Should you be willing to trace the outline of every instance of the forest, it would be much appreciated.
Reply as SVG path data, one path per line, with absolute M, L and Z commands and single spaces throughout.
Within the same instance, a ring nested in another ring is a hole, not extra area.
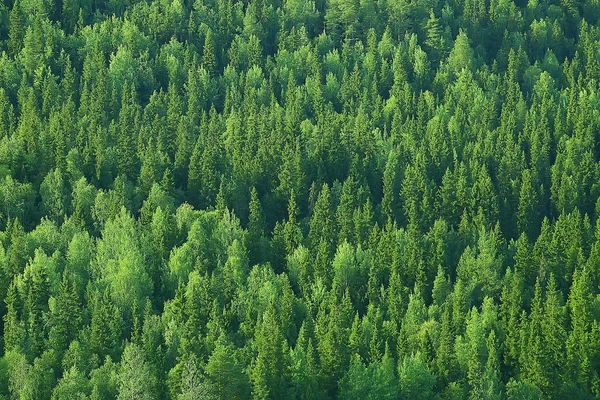
M 600 399 L 600 0 L 0 0 L 0 399 L 30 400 L 115 399 L 272 399 L 309 400 Z

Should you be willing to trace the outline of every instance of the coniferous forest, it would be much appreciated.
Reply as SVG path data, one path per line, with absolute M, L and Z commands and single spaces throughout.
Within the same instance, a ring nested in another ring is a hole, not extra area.
M 439 399 L 600 399 L 600 2 L 591 0 L 0 0 L 0 399 L 38 400 L 105 399 Z

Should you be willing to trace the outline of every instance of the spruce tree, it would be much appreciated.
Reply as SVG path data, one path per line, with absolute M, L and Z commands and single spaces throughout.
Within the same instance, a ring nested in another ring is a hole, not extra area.
M 217 64 L 215 43 L 212 30 L 208 29 L 206 33 L 203 50 L 202 62 L 201 66 L 207 71 L 210 76 L 214 76 L 217 71 Z

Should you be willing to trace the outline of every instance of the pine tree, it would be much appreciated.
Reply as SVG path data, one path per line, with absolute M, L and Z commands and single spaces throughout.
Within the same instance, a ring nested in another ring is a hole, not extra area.
M 252 67 L 256 66 L 257 67 L 261 67 L 263 58 L 262 53 L 262 48 L 260 39 L 255 35 L 251 35 L 248 42 L 248 57 L 249 65 Z
M 359 316 L 357 311 L 351 329 L 349 340 L 349 348 L 352 354 L 356 354 L 362 357 L 366 357 L 366 346 L 363 329 L 360 320 Z
M 55 169 L 45 177 L 40 187 L 40 194 L 42 198 L 42 207 L 46 215 L 60 225 L 66 216 L 67 212 L 67 189 L 63 175 L 59 169 Z
M 27 246 L 25 233 L 18 217 L 15 217 L 11 222 L 10 217 L 10 211 L 8 214 L 7 232 L 10 230 L 10 246 L 8 250 L 9 265 L 8 268 L 8 274 L 11 278 L 21 273 L 22 273 L 29 256 Z M 14 188 L 11 188 L 14 192 Z
M 524 374 L 528 380 L 544 391 L 549 384 L 545 369 L 547 364 L 543 352 L 542 319 L 543 318 L 542 291 L 539 277 L 535 285 L 534 296 L 527 326 L 527 332 L 522 333 L 526 335 L 527 341 L 526 347 L 522 349 L 522 356 L 524 367 Z
M 354 224 L 353 215 L 358 200 L 356 194 L 358 190 L 358 185 L 354 178 L 351 175 L 344 183 L 338 206 L 336 212 L 336 218 L 338 230 L 338 244 L 342 243 L 346 240 L 352 240 L 354 230 L 353 222 Z
M 79 1 L 73 0 L 67 0 L 62 2 L 62 11 L 61 15 L 62 19 L 62 24 L 67 33 L 73 33 L 76 27 L 80 13 L 81 9 L 79 5 Z
M 319 383 L 319 378 L 317 360 L 312 338 L 308 338 L 306 342 L 301 341 L 304 325 L 302 326 L 297 345 L 291 353 L 291 366 L 292 370 L 290 374 L 290 379 L 292 386 L 291 393 L 297 398 L 303 400 L 315 400 L 324 398 L 325 396 Z
M 257 353 L 251 372 L 251 378 L 253 383 L 252 398 L 263 399 L 273 399 L 280 398 L 286 393 L 287 385 L 285 372 L 287 363 L 287 343 L 281 332 L 280 324 L 277 317 L 274 303 L 270 302 L 265 312 L 257 324 L 255 337 Z
M 254 265 L 260 262 L 266 258 L 267 254 L 265 239 L 267 229 L 266 220 L 258 194 L 255 188 L 252 188 L 250 193 L 249 214 L 249 219 L 245 239 L 245 243 L 249 254 L 250 264 Z
M 177 131 L 177 137 L 175 157 L 173 168 L 174 168 L 174 182 L 176 187 L 178 188 L 187 189 L 187 175 L 192 152 L 189 134 L 190 129 L 187 117 L 180 120 Z
M 594 324 L 590 309 L 592 292 L 591 292 L 589 271 L 585 266 L 575 272 L 567 304 L 570 312 L 571 324 L 571 329 L 566 342 L 566 361 L 563 365 L 563 375 L 572 381 L 582 385 L 584 390 L 589 390 L 591 378 L 594 373 L 591 369 L 591 357 L 598 353 L 597 342 L 593 342 L 592 325 Z
M 560 373 L 565 357 L 565 345 L 567 338 L 567 334 L 565 328 L 565 322 L 564 307 L 562 304 L 562 295 L 557 288 L 553 275 L 550 275 L 547 284 L 542 323 L 542 327 L 544 360 L 546 364 L 546 372 L 549 384 L 546 390 L 547 395 L 551 397 L 558 395 L 561 384 L 561 378 Z
M 525 170 L 523 173 L 518 210 L 518 225 L 519 233 L 525 233 L 530 240 L 532 240 L 537 237 L 539 231 L 540 219 L 540 214 L 537 195 L 533 185 L 534 183 L 530 170 Z
M 308 240 L 310 249 L 314 252 L 323 241 L 327 247 L 330 252 L 334 242 L 333 221 L 333 217 L 331 207 L 331 198 L 329 186 L 324 183 L 317 199 L 312 216 L 309 223 L 309 227 Z
M 285 254 L 292 254 L 297 247 L 301 245 L 303 241 L 303 237 L 297 218 L 299 212 L 297 207 L 295 194 L 292 191 L 288 205 L 288 219 L 285 223 L 283 227 L 283 231 L 285 248 Z
M 504 285 L 500 299 L 500 309 L 499 316 L 506 335 L 504 342 L 504 364 L 515 370 L 519 368 L 519 356 L 521 352 L 520 345 L 520 322 L 522 307 L 522 299 L 523 283 L 521 275 L 517 272 L 507 270 L 504 280 Z
M 38 109 L 38 105 L 34 90 L 30 88 L 27 92 L 26 104 L 23 104 L 17 132 L 19 137 L 23 141 L 27 153 L 33 161 L 38 161 L 38 156 L 40 143 L 39 142 L 39 135 L 41 131 L 41 126 L 40 113 Z
M 397 197 L 400 190 L 399 167 L 398 157 L 393 150 L 391 151 L 387 160 L 383 176 L 383 197 L 381 201 L 381 208 L 382 216 L 386 220 L 391 219 L 392 221 L 396 221 L 398 217 L 398 201 Z
M 151 371 L 150 366 L 144 357 L 142 350 L 136 344 L 128 344 L 124 349 L 119 376 L 119 392 L 117 398 L 119 400 L 132 399 L 149 400 L 158 398 L 156 388 L 157 382 Z
M 425 44 L 428 48 L 431 54 L 430 57 L 434 64 L 443 58 L 446 54 L 446 44 L 443 35 L 442 27 L 440 25 L 440 21 L 436 16 L 433 10 L 431 10 L 425 27 L 427 34 L 427 39 L 425 40 Z
M 81 326 L 81 312 L 77 288 L 74 282 L 70 282 L 65 275 L 61 283 L 59 290 L 59 295 L 56 300 L 55 307 L 52 311 L 51 316 L 51 326 L 49 334 L 49 345 L 60 354 L 66 350 L 70 342 L 74 339 Z
M 438 347 L 436 350 L 436 354 L 434 364 L 434 369 L 438 377 L 442 383 L 446 383 L 452 381 L 458 370 L 455 357 L 454 348 L 455 339 L 452 331 L 450 307 L 450 303 L 446 303 L 443 312 L 441 319 L 440 338 Z
M 191 204 L 196 206 L 200 206 L 201 174 L 202 147 L 201 146 L 200 140 L 198 140 L 195 145 L 191 154 L 188 171 L 187 180 L 188 198 Z
M 448 58 L 448 64 L 457 74 L 464 68 L 471 70 L 473 66 L 474 58 L 474 53 L 472 47 L 471 49 L 470 41 L 465 32 L 461 31 L 456 38 L 453 49 L 451 51 Z
M 121 108 L 119 115 L 119 123 L 117 141 L 117 159 L 118 171 L 134 182 L 137 177 L 138 160 L 137 149 L 137 129 L 139 113 L 139 107 L 136 100 L 136 90 L 133 84 L 125 84 L 123 88 L 123 94 Z
M 4 88 L 0 88 L 0 137 L 5 137 L 10 135 L 11 125 L 10 117 L 11 107 L 12 106 Z
M 47 332 L 44 325 L 44 316 L 48 309 L 48 302 L 50 295 L 50 291 L 48 277 L 48 272 L 46 268 L 50 269 L 47 264 L 49 260 L 44 256 L 40 256 L 41 253 L 36 252 L 36 256 L 26 267 L 23 273 L 24 293 L 23 322 L 25 322 L 27 339 L 25 352 L 33 358 L 43 353 L 45 336 Z
M 451 285 L 440 264 L 438 271 L 433 283 L 432 296 L 433 303 L 432 307 L 436 306 L 436 311 L 442 308 L 447 299 L 451 292 Z
M 225 337 L 221 335 L 217 342 L 214 350 L 209 359 L 205 369 L 209 380 L 213 385 L 213 391 L 218 399 L 246 399 L 250 398 L 250 382 L 246 372 L 241 364 L 235 358 L 232 345 L 228 343 Z
M 500 365 L 498 351 L 498 345 L 495 332 L 493 329 L 486 340 L 486 344 L 488 356 L 483 374 L 482 385 L 482 389 L 483 397 L 487 399 L 497 399 L 499 400 L 503 398 Z
M 170 159 L 174 160 L 177 148 L 178 134 L 179 126 L 183 118 L 183 103 L 176 86 L 174 82 L 170 82 L 168 90 L 168 94 L 169 98 L 167 108 L 167 129 L 161 131 L 162 134 L 159 139 L 159 148 L 166 152 Z
M 202 64 L 201 63 L 202 68 L 207 71 L 210 76 L 214 76 L 217 72 L 217 63 L 215 46 L 215 42 L 213 38 L 213 33 L 211 29 L 208 29 L 206 33 L 203 51 Z
M 122 317 L 117 309 L 111 303 L 107 294 L 96 293 L 94 296 L 92 313 L 91 314 L 91 333 L 89 338 L 91 350 L 102 359 L 108 355 L 114 356 L 120 350 L 121 340 Z
M 3 337 L 4 339 L 4 348 L 7 353 L 13 350 L 22 350 L 24 346 L 25 334 L 25 327 L 19 317 L 21 306 L 22 308 L 21 300 L 15 283 L 13 282 L 9 287 L 5 300 L 7 311 L 3 317 L 4 327 Z
M 190 274 L 187 287 L 185 293 L 185 312 L 186 318 L 180 345 L 180 350 L 182 354 L 187 356 L 192 354 L 197 357 L 203 357 L 205 354 L 205 349 L 202 344 L 201 340 L 202 338 L 200 334 L 205 332 L 205 325 L 210 312 L 211 301 L 209 297 L 209 280 L 207 276 L 199 274 L 198 271 L 194 271 Z
M 25 18 L 22 11 L 20 1 L 18 0 L 13 3 L 12 9 L 10 13 L 9 49 L 14 57 L 20 52 L 23 47 L 23 40 L 25 36 Z

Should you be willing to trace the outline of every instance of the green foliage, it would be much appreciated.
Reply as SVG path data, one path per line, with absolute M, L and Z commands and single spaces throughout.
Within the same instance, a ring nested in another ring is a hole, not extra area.
M 212 383 L 213 393 L 218 394 L 218 398 L 228 398 L 245 399 L 250 398 L 250 382 L 242 364 L 236 358 L 234 352 L 234 348 L 222 335 L 215 345 L 215 348 L 209 359 L 205 369 L 208 381 Z
M 117 399 L 141 399 L 148 400 L 157 398 L 156 379 L 152 374 L 150 367 L 140 348 L 133 344 L 128 344 L 124 349 L 121 369 L 119 373 L 119 391 Z
M 599 6 L 597 0 L 525 1 L 289 0 L 97 1 L 0 0 L 0 399 L 305 399 L 588 399 L 600 397 L 600 195 Z
M 108 222 L 104 230 L 102 239 L 98 242 L 94 273 L 101 279 L 109 285 L 112 299 L 120 309 L 129 311 L 133 307 L 134 299 L 141 303 L 143 299 L 151 293 L 151 282 L 145 267 L 143 257 L 140 248 L 136 221 L 122 208 L 120 213 L 115 219 Z
M 340 382 L 339 398 L 344 399 L 391 399 L 396 398 L 397 384 L 394 372 L 393 363 L 389 364 L 389 359 L 384 366 L 379 362 L 372 363 L 366 368 L 359 355 L 354 355 L 351 360 L 348 371 L 344 377 Z
M 82 399 L 87 398 L 87 394 L 91 391 L 89 381 L 76 367 L 72 367 L 61 379 L 53 391 L 52 396 L 52 400 Z
M 398 370 L 400 385 L 400 396 L 404 399 L 409 399 L 417 397 L 430 400 L 436 399 L 437 397 L 434 392 L 434 387 L 436 378 L 429 370 L 426 364 L 423 360 L 421 354 L 417 353 L 405 357 L 403 361 L 398 366 Z

